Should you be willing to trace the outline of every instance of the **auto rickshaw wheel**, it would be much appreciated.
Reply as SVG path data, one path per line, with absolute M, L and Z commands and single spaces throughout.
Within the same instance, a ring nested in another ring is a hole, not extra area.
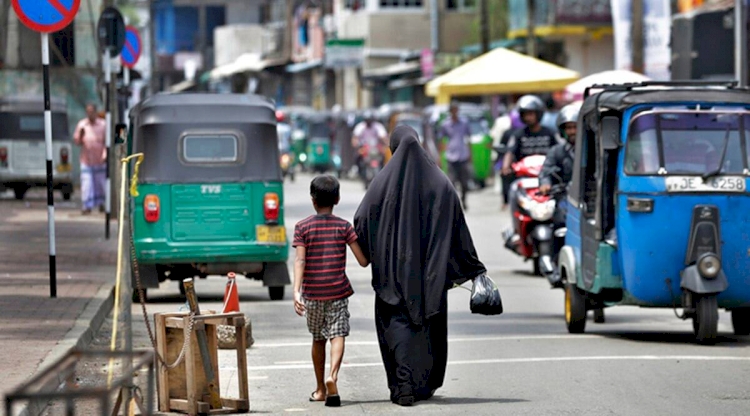
M 706 344 L 714 342 L 717 336 L 718 322 L 719 317 L 717 297 L 714 293 L 709 295 L 693 295 L 696 297 L 695 304 L 695 313 L 693 317 L 693 327 L 696 339 L 700 343 Z
M 567 283 L 565 287 L 565 319 L 567 328 L 570 333 L 582 333 L 585 331 L 586 319 L 586 301 L 585 296 L 573 283 Z
M 743 336 L 750 335 L 750 308 L 743 308 L 739 309 L 732 309 L 731 314 L 732 323 L 735 335 Z
M 285 286 L 269 286 L 268 288 L 270 300 L 283 300 L 284 296 L 285 288 Z

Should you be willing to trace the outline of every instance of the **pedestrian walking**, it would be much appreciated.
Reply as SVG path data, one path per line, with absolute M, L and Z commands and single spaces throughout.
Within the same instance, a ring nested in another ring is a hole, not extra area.
M 450 117 L 443 122 L 440 128 L 440 133 L 439 137 L 447 137 L 448 141 L 446 152 L 446 159 L 449 164 L 449 170 L 454 179 L 459 182 L 461 189 L 461 200 L 464 210 L 468 210 L 466 198 L 468 192 L 469 182 L 469 165 L 471 161 L 471 154 L 468 143 L 471 133 L 469 122 L 464 118 L 459 117 L 458 112 L 458 103 L 452 102 L 450 106 Z
M 82 208 L 83 214 L 88 214 L 97 206 L 102 213 L 104 211 L 107 164 L 106 166 L 106 144 L 105 140 L 106 130 L 105 120 L 98 115 L 96 105 L 91 103 L 86 106 L 87 117 L 79 121 L 76 128 L 74 138 L 75 144 L 81 147 L 80 154 L 80 169 Z
M 429 399 L 443 384 L 447 361 L 447 290 L 455 284 L 463 283 L 485 273 L 485 267 L 478 258 L 455 188 L 418 142 L 417 132 L 409 126 L 397 126 L 390 138 L 391 160 L 375 178 L 355 214 L 354 225 L 362 251 L 372 263 L 372 284 L 375 291 L 375 323 L 392 402 L 408 407 L 416 401 Z
M 351 224 L 333 214 L 333 207 L 338 204 L 340 197 L 340 184 L 332 175 L 317 176 L 311 183 L 310 192 L 316 213 L 297 223 L 295 227 L 293 245 L 296 251 L 294 270 L 294 307 L 296 314 L 307 317 L 307 326 L 313 337 L 312 357 L 317 386 L 308 399 L 313 402 L 324 401 L 326 406 L 340 407 L 340 397 L 337 387 L 338 375 L 345 348 L 345 339 L 350 333 L 348 298 L 354 293 L 346 272 L 346 248 L 349 247 L 363 268 L 369 264 L 357 242 L 357 237 Z M 324 381 L 326 342 L 331 342 L 331 364 L 329 377 Z

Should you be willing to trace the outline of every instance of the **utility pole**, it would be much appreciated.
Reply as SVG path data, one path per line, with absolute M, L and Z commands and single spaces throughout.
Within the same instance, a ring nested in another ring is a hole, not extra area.
M 527 55 L 536 58 L 537 56 L 535 32 L 535 0 L 526 0 L 527 10 L 527 36 L 526 43 Z
M 735 74 L 738 82 L 738 86 L 743 87 L 747 86 L 748 82 L 747 59 L 747 19 L 746 0 L 735 0 Z
M 489 29 L 488 18 L 489 20 L 488 6 L 487 4 L 488 0 L 480 0 L 480 7 L 479 11 L 480 15 L 480 25 L 481 53 L 484 54 L 489 51 Z
M 150 95 L 155 95 L 157 92 L 157 84 L 158 78 L 157 71 L 158 65 L 157 65 L 156 42 L 156 25 L 155 20 L 156 11 L 155 4 L 156 0 L 149 0 L 149 33 L 150 55 L 150 76 L 149 83 Z
M 0 66 L 4 67 L 6 63 L 8 32 L 8 21 L 10 5 L 10 0 L 0 0 Z
M 644 72 L 644 13 L 643 0 L 631 0 L 631 65 L 632 71 L 643 74 Z

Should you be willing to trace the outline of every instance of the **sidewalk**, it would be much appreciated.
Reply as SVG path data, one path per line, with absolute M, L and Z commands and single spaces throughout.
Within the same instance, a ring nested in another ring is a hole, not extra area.
M 0 363 L 0 394 L 3 398 L 0 414 L 4 413 L 4 395 L 66 353 L 72 347 L 85 345 L 110 310 L 115 275 L 117 226 L 115 220 L 111 224 L 109 241 L 104 239 L 104 214 L 94 213 L 85 216 L 80 213 L 78 194 L 70 201 L 56 200 L 57 298 L 50 298 L 46 195 L 44 190 L 33 190 L 28 193 L 25 201 L 16 201 L 8 194 L 0 195 L 0 349 L 2 356 Z

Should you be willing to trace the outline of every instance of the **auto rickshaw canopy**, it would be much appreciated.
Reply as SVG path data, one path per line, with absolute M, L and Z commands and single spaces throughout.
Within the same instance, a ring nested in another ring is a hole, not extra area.
M 447 104 L 452 96 L 467 95 L 487 95 L 521 93 L 547 92 L 564 89 L 568 85 L 580 78 L 580 73 L 517 52 L 502 48 L 497 48 L 470 61 L 427 83 L 425 90 L 426 95 L 436 97 L 437 104 Z
M 132 153 L 143 152 L 145 157 L 141 167 L 141 177 L 144 182 L 177 184 L 203 182 L 209 179 L 214 182 L 282 181 L 279 165 L 278 137 L 274 103 L 265 97 L 248 94 L 181 93 L 177 94 L 158 94 L 148 98 L 131 109 Z M 194 149 L 208 154 L 209 160 L 213 153 L 229 152 L 232 160 L 194 161 L 188 158 L 188 138 L 196 143 Z

